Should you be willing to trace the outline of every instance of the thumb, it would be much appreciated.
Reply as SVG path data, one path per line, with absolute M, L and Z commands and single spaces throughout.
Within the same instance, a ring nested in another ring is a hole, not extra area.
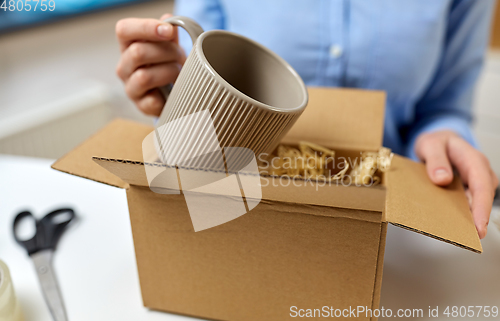
M 175 26 L 174 25 L 172 37 L 172 41 L 176 42 L 178 45 L 178 28 Z M 171 13 L 165 13 L 160 17 L 160 21 L 164 22 L 167 18 L 173 17 L 173 14 Z
M 415 147 L 416 154 L 421 160 L 425 162 L 428 175 L 433 183 L 440 186 L 445 186 L 451 183 L 453 179 L 453 172 L 448 158 L 447 147 L 447 137 L 443 135 L 439 135 L 438 133 L 433 133 L 429 134 L 423 134 L 417 140 Z

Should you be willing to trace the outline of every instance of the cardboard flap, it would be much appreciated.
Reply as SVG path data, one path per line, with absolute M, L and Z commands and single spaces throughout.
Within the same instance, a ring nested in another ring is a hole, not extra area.
M 340 89 L 309 87 L 309 102 L 306 109 L 281 142 L 288 144 L 294 144 L 300 141 L 309 141 L 336 149 L 359 150 L 378 150 L 382 145 L 384 122 L 385 100 L 386 96 L 384 92 L 349 89 Z
M 349 186 L 320 184 L 318 186 L 299 179 L 295 180 L 288 178 L 281 178 L 266 176 L 261 176 L 262 200 L 281 202 L 296 204 L 305 204 L 323 207 L 336 207 L 348 209 L 365 211 L 366 217 L 361 218 L 365 220 L 374 220 L 373 212 L 383 212 L 386 189 L 381 186 L 370 187 L 368 188 Z M 146 163 L 128 160 L 113 159 L 100 157 L 93 157 L 94 162 L 101 166 L 111 173 L 119 177 L 125 182 L 131 185 L 149 187 L 149 183 L 146 173 L 145 167 L 158 168 L 158 174 L 161 173 L 162 165 L 151 163 Z M 173 178 L 177 183 L 177 177 Z M 281 185 L 281 188 L 274 188 Z
M 110 185 L 122 188 L 127 187 L 127 183 L 123 180 L 113 174 L 93 161 L 92 157 L 104 157 L 108 159 L 131 159 L 137 161 L 142 161 L 143 157 L 142 152 L 142 140 L 154 129 L 153 127 L 121 119 L 116 119 L 81 144 L 76 148 L 55 162 L 51 167 L 57 170 Z
M 433 184 L 428 177 L 424 164 L 418 163 L 406 158 L 395 155 L 389 172 L 386 173 L 386 179 L 387 190 L 385 219 L 390 223 L 455 245 L 476 252 L 482 252 L 481 245 L 461 182 L 457 176 L 447 188 L 439 187 Z

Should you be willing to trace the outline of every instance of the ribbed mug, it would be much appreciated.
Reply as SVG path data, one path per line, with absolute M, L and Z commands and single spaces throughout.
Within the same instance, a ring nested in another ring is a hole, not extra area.
M 250 149 L 257 155 L 271 152 L 307 106 L 308 96 L 306 88 L 300 76 L 286 61 L 267 48 L 250 39 L 238 34 L 222 30 L 213 30 L 205 32 L 194 20 L 185 17 L 175 16 L 164 21 L 185 29 L 192 39 L 193 47 L 169 95 L 165 106 L 157 123 L 157 148 L 163 161 L 169 165 L 206 166 L 195 162 L 196 156 L 210 153 L 223 147 L 244 147 Z M 210 135 L 205 135 L 207 124 L 201 112 L 209 113 L 218 141 L 214 142 Z M 192 135 L 191 139 L 181 139 L 182 135 Z M 178 120 L 191 114 L 191 119 Z M 162 126 L 169 129 L 161 130 Z

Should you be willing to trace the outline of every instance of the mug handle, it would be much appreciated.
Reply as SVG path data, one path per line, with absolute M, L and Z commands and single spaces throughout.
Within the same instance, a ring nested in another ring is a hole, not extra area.
M 197 39 L 204 31 L 200 25 L 197 22 L 190 18 L 182 16 L 172 16 L 162 21 L 164 22 L 172 24 L 172 25 L 181 27 L 186 30 L 191 38 L 193 45 L 194 45 Z M 160 89 L 167 100 L 173 86 L 174 85 L 170 84 L 160 88 Z

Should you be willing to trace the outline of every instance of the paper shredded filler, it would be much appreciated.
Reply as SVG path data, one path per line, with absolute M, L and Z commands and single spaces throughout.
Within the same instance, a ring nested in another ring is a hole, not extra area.
M 389 148 L 382 147 L 377 152 L 365 151 L 357 159 L 348 161 L 345 157 L 342 163 L 337 165 L 338 172 L 332 175 L 331 173 L 335 162 L 335 151 L 317 144 L 301 141 L 297 147 L 293 147 L 284 145 L 279 145 L 276 151 L 277 155 L 273 155 L 267 166 L 261 166 L 261 172 L 268 175 L 317 180 L 336 181 L 348 181 L 352 184 L 370 186 L 379 184 L 382 181 L 377 171 L 385 172 L 390 169 L 393 154 Z M 353 166 L 348 174 L 349 168 L 350 170 L 350 164 Z

